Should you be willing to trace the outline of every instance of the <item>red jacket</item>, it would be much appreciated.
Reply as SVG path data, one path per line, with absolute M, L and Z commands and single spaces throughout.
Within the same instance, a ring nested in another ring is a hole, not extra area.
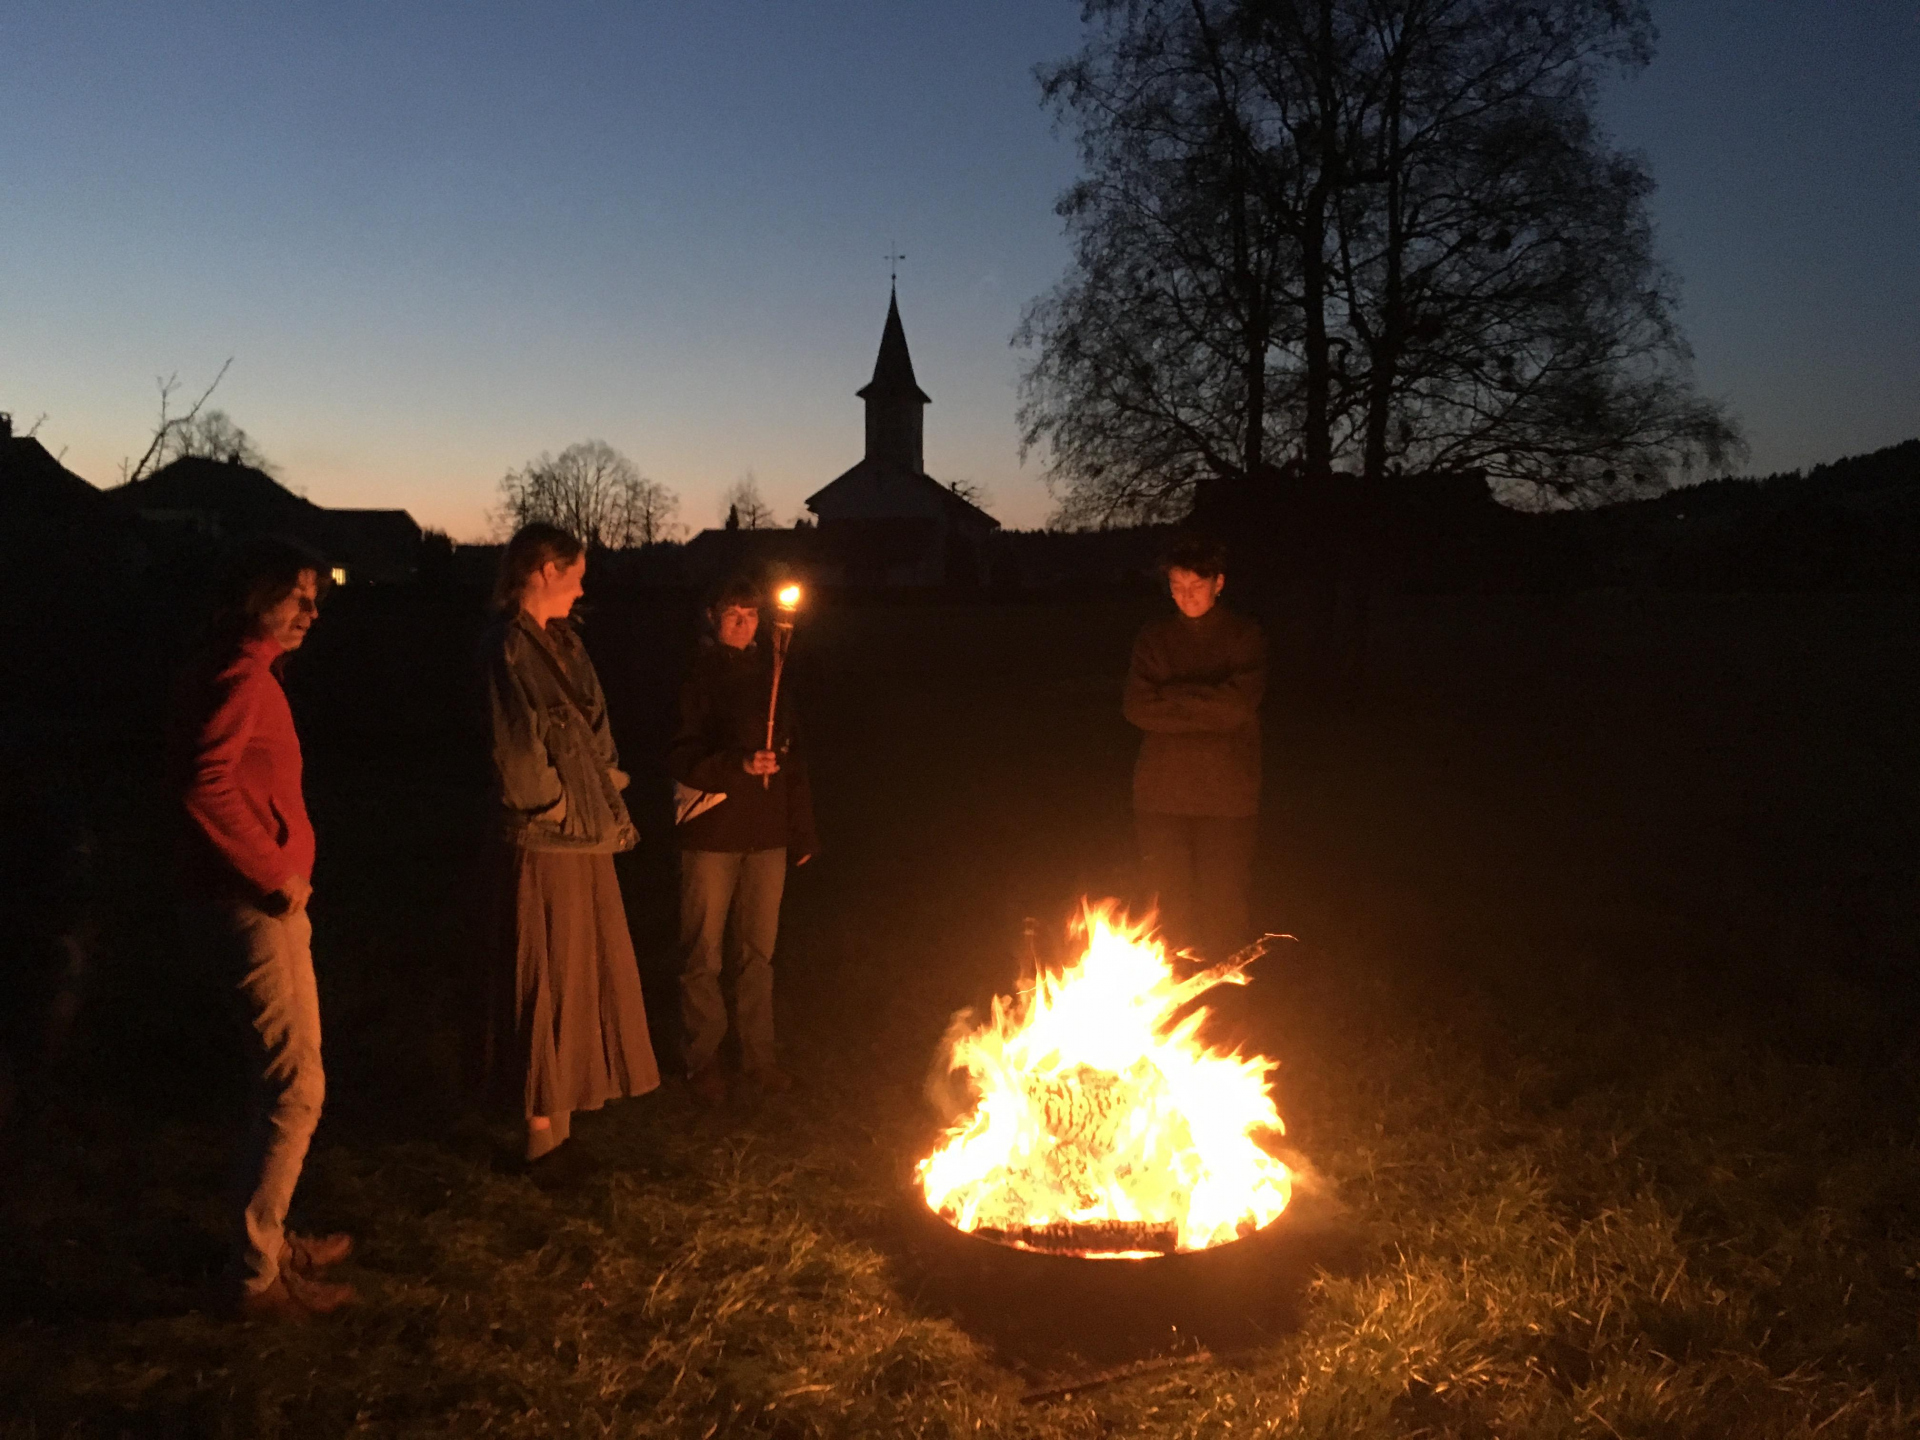
M 271 665 L 285 652 L 274 640 L 252 637 L 190 702 L 194 707 L 186 726 L 184 805 L 190 824 L 190 871 L 202 881 L 239 878 L 262 896 L 277 889 L 294 875 L 310 881 L 316 844 L 302 794 L 302 755 L 287 697 Z

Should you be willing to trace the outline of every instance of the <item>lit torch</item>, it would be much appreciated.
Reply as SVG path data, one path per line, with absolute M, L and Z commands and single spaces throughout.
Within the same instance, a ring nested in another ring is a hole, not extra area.
M 767 724 L 766 749 L 772 751 L 774 744 L 777 702 L 781 678 L 794 627 L 794 618 L 802 598 L 802 588 L 797 584 L 789 583 L 778 590 L 775 595 L 776 609 L 772 645 L 773 665 Z M 770 775 L 762 774 L 763 788 L 770 787 Z

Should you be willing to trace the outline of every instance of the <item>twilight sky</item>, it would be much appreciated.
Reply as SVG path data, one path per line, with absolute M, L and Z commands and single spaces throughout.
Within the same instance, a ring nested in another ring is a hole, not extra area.
M 1013 414 L 1020 355 L 1007 345 L 1022 304 L 1060 278 L 1067 255 L 1051 205 L 1075 161 L 1038 106 L 1030 67 L 1077 47 L 1078 4 L 1065 0 L 703 0 L 614 3 L 97 4 L 18 0 L 0 34 L 0 405 L 97 485 L 143 447 L 155 413 L 154 376 L 175 371 L 194 394 L 234 355 L 215 401 L 252 434 L 289 483 L 323 505 L 400 506 L 464 539 L 479 537 L 501 472 L 580 439 L 604 438 L 681 494 L 686 524 L 714 524 L 720 491 L 750 469 L 782 519 L 860 455 L 860 402 L 885 315 L 888 245 L 902 248 L 900 305 L 928 408 L 927 464 L 936 477 L 980 482 L 1004 523 L 1037 526 L 1050 508 L 1036 461 L 1020 466 Z M 1753 441 L 1752 470 L 1797 467 L 1920 435 L 1920 5 L 1907 0 L 1653 0 L 1663 39 L 1651 70 L 1609 90 L 1604 113 L 1619 139 L 1650 157 L 1663 255 L 1677 271 L 1703 389 L 1731 401 Z

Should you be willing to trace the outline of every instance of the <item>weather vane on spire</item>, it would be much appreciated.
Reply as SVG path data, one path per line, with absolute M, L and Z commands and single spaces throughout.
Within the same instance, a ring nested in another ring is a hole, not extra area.
M 897 267 L 899 262 L 907 257 L 904 252 L 899 252 L 896 247 L 890 241 L 890 250 L 887 257 L 890 267 L 890 288 L 897 288 Z

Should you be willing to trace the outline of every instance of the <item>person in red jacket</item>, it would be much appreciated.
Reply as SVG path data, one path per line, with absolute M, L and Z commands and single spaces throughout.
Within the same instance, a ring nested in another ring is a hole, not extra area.
M 183 686 L 181 716 L 186 902 L 190 933 L 212 951 L 220 973 L 230 979 L 244 1016 L 253 1090 L 249 1128 L 237 1166 L 232 1279 L 237 1310 L 243 1317 L 289 1319 L 333 1310 L 355 1298 L 351 1287 L 318 1280 L 316 1272 L 345 1257 L 352 1245 L 347 1235 L 299 1237 L 286 1230 L 286 1216 L 324 1100 L 319 1013 L 308 912 L 316 842 L 303 799 L 301 747 L 280 675 L 286 658 L 307 639 L 328 574 L 319 560 L 293 542 L 266 538 L 245 547 L 223 582 L 208 657 Z

